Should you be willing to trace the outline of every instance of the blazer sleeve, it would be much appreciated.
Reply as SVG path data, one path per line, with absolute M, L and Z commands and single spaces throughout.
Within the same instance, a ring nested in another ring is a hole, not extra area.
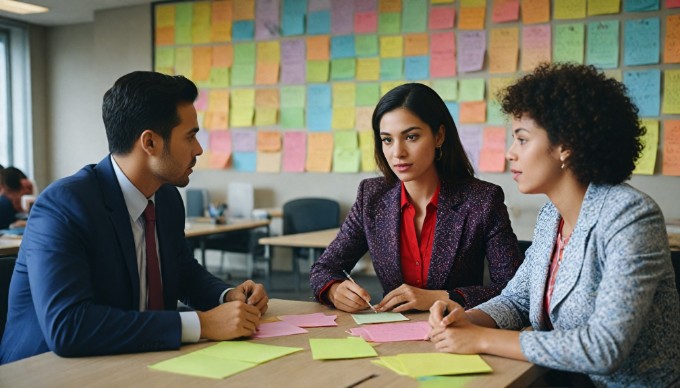
M 344 281 L 345 277 L 343 270 L 349 272 L 363 255 L 369 250 L 364 227 L 365 193 L 366 181 L 362 181 L 359 186 L 357 198 L 341 227 L 336 237 L 312 267 L 310 274 L 310 284 L 316 298 L 319 302 L 324 303 L 320 294 L 332 281 Z
M 599 214 L 600 219 L 589 237 L 584 265 L 601 265 L 601 281 L 591 285 L 594 302 L 582 301 L 595 308 L 588 318 L 578 325 L 571 322 L 572 328 L 550 331 L 521 332 L 519 345 L 529 361 L 552 368 L 592 374 L 609 374 L 617 370 L 627 358 L 644 327 L 650 325 L 649 313 L 653 305 L 659 284 L 668 273 L 669 251 L 663 216 L 652 200 L 645 196 L 636 196 L 635 199 L 620 197 L 607 198 L 607 206 Z
M 181 343 L 181 326 L 179 313 L 175 311 L 159 311 L 149 312 L 129 311 L 95 303 L 93 299 L 93 288 L 90 261 L 100 259 L 91 256 L 94 251 L 91 245 L 99 243 L 90 232 L 99 223 L 108 221 L 97 217 L 107 218 L 105 214 L 88 214 L 76 192 L 62 188 L 55 188 L 45 192 L 33 207 L 27 233 L 31 236 L 21 248 L 26 261 L 33 302 L 39 325 L 48 347 L 60 356 L 84 356 L 172 349 L 178 349 Z M 110 244 L 116 244 L 116 236 L 110 236 Z M 112 279 L 110 287 L 120 287 Z
M 504 195 L 501 188 L 494 185 L 490 191 L 488 198 L 482 200 L 487 206 L 480 212 L 483 218 L 482 236 L 478 236 L 485 242 L 486 258 L 488 262 L 491 283 L 485 286 L 472 286 L 462 287 L 454 289 L 464 297 L 466 308 L 473 307 L 498 295 L 512 278 L 515 274 L 522 261 L 516 237 L 512 229 L 507 209 L 504 203 Z

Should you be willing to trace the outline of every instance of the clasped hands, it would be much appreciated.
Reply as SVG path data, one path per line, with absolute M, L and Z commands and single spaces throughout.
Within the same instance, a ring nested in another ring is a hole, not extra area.
M 485 328 L 474 324 L 462 306 L 451 300 L 444 301 L 440 300 L 434 303 L 430 308 L 429 324 L 431 328 L 429 335 L 430 341 L 434 343 L 435 347 L 438 351 L 461 354 L 474 354 L 483 353 L 482 342 Z
M 261 317 L 266 311 L 268 307 L 268 297 L 264 288 L 261 284 L 255 283 L 251 280 L 247 280 L 225 294 L 225 303 L 205 312 L 198 312 L 201 328 L 201 338 L 222 341 L 252 335 L 257 329 Z
M 403 284 L 401 286 L 388 293 L 379 303 L 374 306 L 378 312 L 382 312 L 386 311 L 401 312 L 409 310 L 416 310 L 425 311 L 429 309 L 436 300 L 448 299 L 448 292 L 441 290 L 427 290 Z M 367 309 L 371 298 L 368 292 L 357 284 L 347 280 L 333 284 L 327 294 L 330 301 L 337 309 L 351 313 Z

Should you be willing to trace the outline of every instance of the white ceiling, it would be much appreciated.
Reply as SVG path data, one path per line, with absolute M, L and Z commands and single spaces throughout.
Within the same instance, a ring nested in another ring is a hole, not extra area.
M 154 0 L 25 0 L 25 2 L 46 7 L 51 10 L 46 13 L 27 15 L 18 15 L 0 11 L 0 16 L 15 20 L 23 21 L 28 23 L 46 26 L 53 26 L 85 23 L 94 21 L 94 11 L 108 9 L 144 4 L 151 4 Z

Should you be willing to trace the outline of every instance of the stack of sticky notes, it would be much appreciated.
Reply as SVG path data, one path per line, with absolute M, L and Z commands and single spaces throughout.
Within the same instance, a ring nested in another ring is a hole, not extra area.
M 360 337 L 349 337 L 347 338 L 319 339 L 310 339 L 310 348 L 312 352 L 312 359 L 317 360 L 346 359 L 373 357 L 378 356 L 373 347 Z
M 194 376 L 221 379 L 238 373 L 277 358 L 303 350 L 299 348 L 257 344 L 249 342 L 230 341 L 216 344 L 191 353 L 160 362 L 149 366 L 152 369 Z
M 433 376 L 450 375 L 493 372 L 491 368 L 479 355 L 463 355 L 443 353 L 412 353 L 410 354 L 402 354 L 394 356 L 385 356 L 372 362 L 377 365 L 390 369 L 398 374 L 415 378 L 426 376 Z
M 410 320 L 401 313 L 387 312 L 376 313 L 370 312 L 358 314 L 352 314 L 352 317 L 358 325 L 392 322 L 405 321 Z
M 370 342 L 388 342 L 407 341 L 428 340 L 430 329 L 428 321 L 420 321 L 418 322 L 391 323 L 376 325 L 370 325 L 357 328 L 353 328 L 349 330 L 350 334 L 361 337 Z

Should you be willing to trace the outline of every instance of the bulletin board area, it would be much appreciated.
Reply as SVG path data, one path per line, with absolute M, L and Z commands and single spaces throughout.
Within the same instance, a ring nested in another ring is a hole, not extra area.
M 495 99 L 498 91 L 542 62 L 571 62 L 592 64 L 626 84 L 647 129 L 644 154 L 638 164 L 635 174 L 680 176 L 680 0 L 413 0 L 230 0 L 161 2 L 153 4 L 153 63 L 156 71 L 187 76 L 199 86 L 199 97 L 195 103 L 201 127 L 198 138 L 204 149 L 198 168 L 268 173 L 290 172 L 351 173 L 375 171 L 370 118 L 375 104 L 384 93 L 405 82 L 420 82 L 432 86 L 444 99 L 455 120 L 465 148 L 478 172 L 503 173 L 506 169 L 504 154 L 510 137 L 508 127 Z

